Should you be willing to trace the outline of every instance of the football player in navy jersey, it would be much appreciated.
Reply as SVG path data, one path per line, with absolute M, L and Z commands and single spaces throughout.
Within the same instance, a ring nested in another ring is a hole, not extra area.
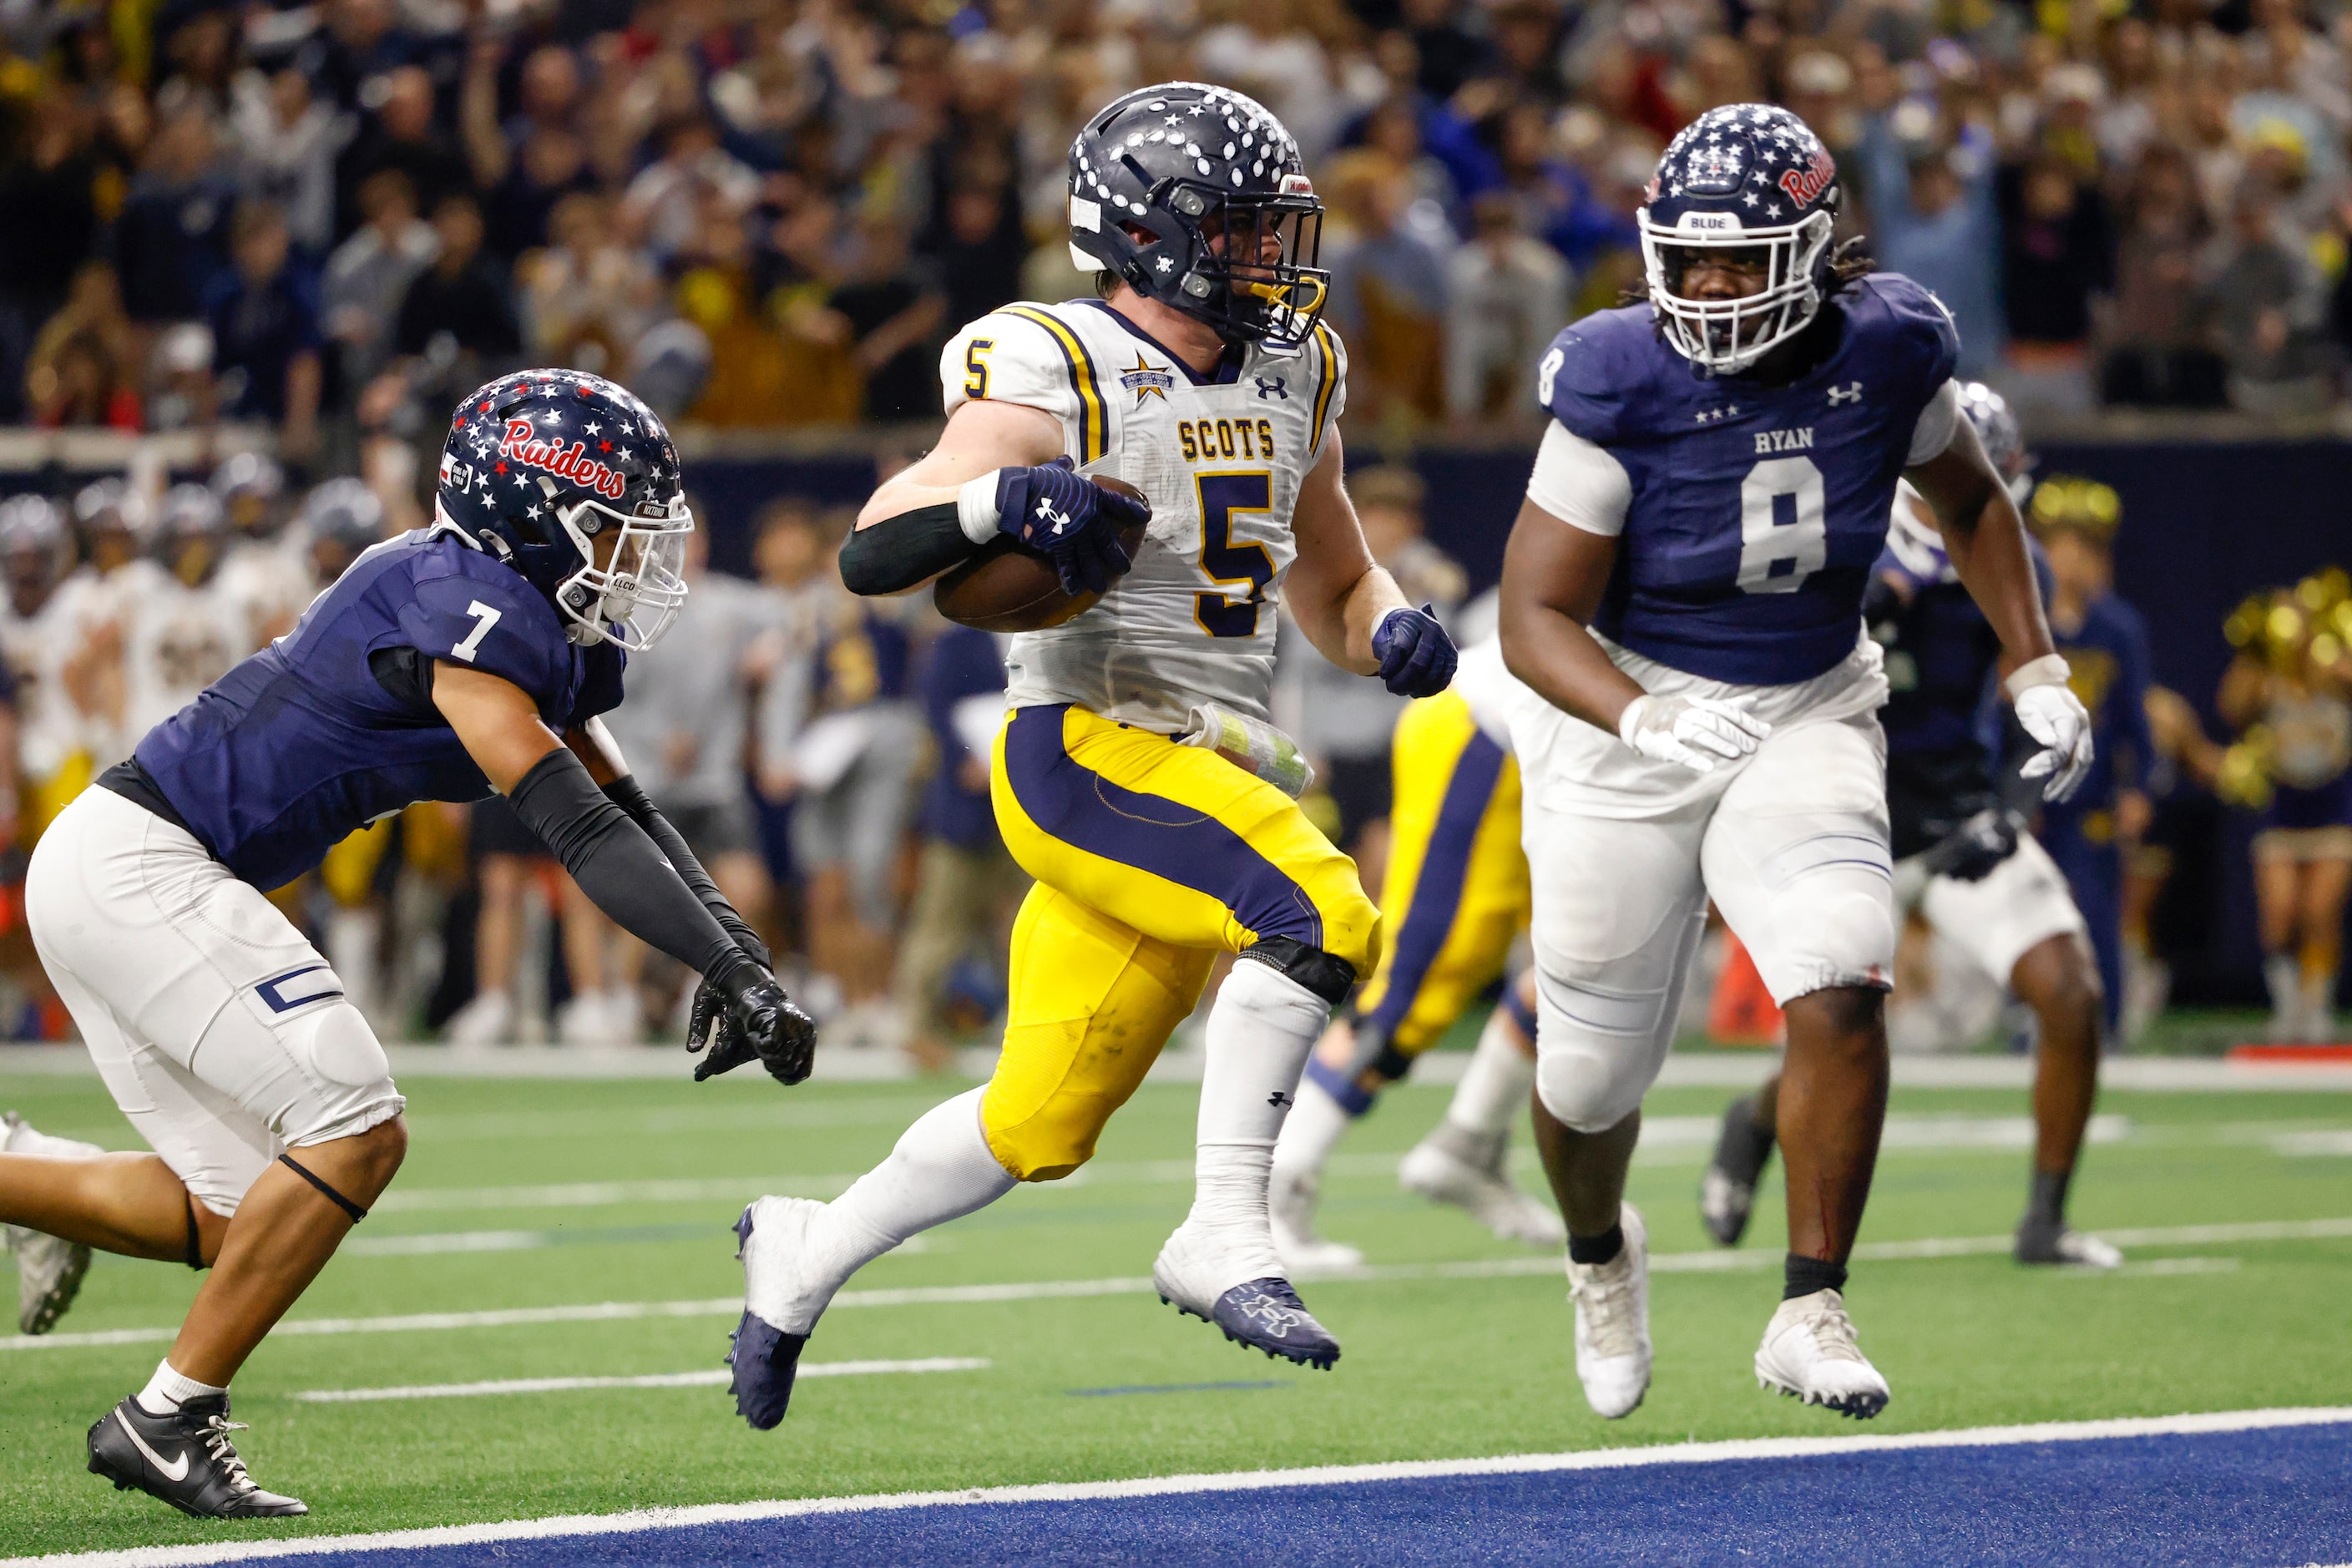
M 2032 1007 L 2039 1022 L 2039 1053 L 2032 1100 L 2037 1132 L 2029 1205 L 2017 1228 L 2014 1254 L 2021 1263 L 2116 1268 L 2123 1257 L 2112 1245 L 2066 1226 L 2065 1201 L 2095 1096 L 2102 992 L 2085 923 L 2057 866 L 2028 830 L 2025 802 L 2002 799 L 2014 775 L 1995 779 L 1995 755 L 1979 731 L 2000 650 L 1999 639 L 1953 569 L 1935 518 L 1916 489 L 1900 487 L 1887 544 L 1864 601 L 1864 618 L 1885 654 L 1890 696 L 1879 717 L 1887 746 L 1887 790 L 1898 906 L 1917 910 L 1936 933 Z M 1736 1246 L 1747 1226 L 1755 1186 L 1773 1146 L 1779 1075 L 1727 1109 L 1715 1155 L 1701 1182 L 1701 1218 L 1719 1243 Z M 2014 499 L 2030 490 L 2023 437 L 2003 398 L 1979 383 L 1961 387 L 1961 407 Z M 2036 552 L 2036 566 L 2046 595 L 2049 574 Z
M 1883 741 L 1874 714 L 1887 689 L 1860 613 L 1899 479 L 1908 477 L 1937 511 L 1954 568 L 1998 635 L 2009 696 L 2041 750 L 2022 769 L 2063 795 L 2089 763 L 2088 723 L 2053 650 L 2015 506 L 1958 407 L 1951 317 L 1919 286 L 1832 250 L 1837 171 L 1818 137 L 1786 110 L 1747 103 L 1711 110 L 1677 135 L 1662 159 L 1641 215 L 1647 299 L 1570 326 L 1540 362 L 1538 392 L 1552 416 L 1507 552 L 1500 602 L 1505 658 L 1532 693 L 1512 714 L 1533 886 L 1532 946 L 1538 987 L 1538 1142 L 1568 1226 L 1578 1373 L 1597 1413 L 1620 1417 L 1643 1399 L 1651 1362 L 1643 1229 L 1622 1196 L 1644 1092 L 1662 1067 L 1710 897 L 1750 952 L 1789 1024 L 1778 1114 L 1790 1202 L 1786 1290 L 1754 1361 L 1760 1383 L 1857 1417 L 1883 1408 L 1888 1385 L 1860 1351 L 1841 1295 L 1883 1124 L 1887 1069 L 1883 1005 L 1895 951 Z
M 572 372 L 529 371 L 485 385 L 458 410 L 445 448 L 433 526 L 367 549 L 277 642 L 231 669 L 60 813 L 40 842 L 26 877 L 26 915 L 37 949 L 118 1104 L 155 1153 L 85 1155 L 12 1136 L 0 1158 L 0 1221 L 89 1247 L 212 1269 L 154 1378 L 89 1429 L 89 1469 L 200 1517 L 300 1515 L 303 1503 L 257 1489 L 235 1451 L 226 1390 L 233 1374 L 376 1200 L 402 1162 L 407 1135 L 385 1053 L 327 962 L 263 894 L 320 864 L 330 847 L 366 823 L 421 800 L 466 802 L 499 791 L 615 921 L 702 973 L 690 1044 L 711 1043 L 697 1079 L 756 1058 L 785 1083 L 807 1076 L 814 1031 L 772 979 L 766 952 L 635 784 L 596 717 L 620 702 L 625 653 L 652 644 L 682 607 L 681 548 L 690 528 L 676 455 L 658 419 L 620 385 Z

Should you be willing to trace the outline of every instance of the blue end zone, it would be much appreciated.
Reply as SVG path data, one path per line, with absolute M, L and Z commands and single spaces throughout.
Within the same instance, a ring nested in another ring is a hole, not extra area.
M 437 1568 L 762 1564 L 1088 1564 L 1130 1563 L 1331 1564 L 1606 1563 L 1876 1564 L 2287 1565 L 2352 1561 L 2352 1426 L 2310 1426 L 2221 1433 L 1895 1450 L 1542 1473 L 1472 1476 L 1074 1501 L 1012 1502 L 845 1512 L 607 1536 L 521 1540 L 401 1551 L 401 1561 Z M 380 1568 L 384 1553 L 336 1552 L 295 1561 Z

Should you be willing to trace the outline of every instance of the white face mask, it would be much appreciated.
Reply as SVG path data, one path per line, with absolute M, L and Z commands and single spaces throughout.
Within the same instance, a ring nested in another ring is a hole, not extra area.
M 686 540 L 695 522 L 682 497 L 677 497 L 667 514 L 657 517 L 633 516 L 590 500 L 557 511 L 558 521 L 583 553 L 584 564 L 557 585 L 555 602 L 572 642 L 584 645 L 608 640 L 634 653 L 653 646 L 677 619 L 689 590 L 683 575 Z M 597 544 L 618 530 L 604 565 L 597 565 Z
M 1741 373 L 1811 323 L 1822 301 L 1815 276 L 1832 239 L 1833 219 L 1821 211 L 1794 225 L 1743 229 L 1674 229 L 1654 224 L 1645 206 L 1638 216 L 1650 298 L 1670 345 L 1697 366 L 1718 375 Z M 1734 300 L 1699 301 L 1674 293 L 1669 285 L 1668 250 L 1764 250 L 1769 264 L 1767 287 L 1759 293 Z

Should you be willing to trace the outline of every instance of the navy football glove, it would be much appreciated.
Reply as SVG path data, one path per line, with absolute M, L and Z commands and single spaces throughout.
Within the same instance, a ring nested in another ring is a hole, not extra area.
M 1453 679 L 1458 660 L 1457 649 L 1433 614 L 1433 606 L 1426 605 L 1420 611 L 1403 608 L 1390 611 L 1381 621 L 1370 637 L 1373 654 L 1381 660 L 1379 675 L 1391 693 L 1415 698 L 1432 696 L 1445 689 Z
M 746 960 L 729 963 L 703 980 L 695 995 L 687 1045 L 690 1052 L 709 1051 L 693 1074 L 696 1081 L 720 1075 L 756 1058 L 777 1080 L 790 1087 L 806 1079 L 812 1068 L 816 1030 L 814 1021 L 795 1006 L 764 966 Z
M 1149 520 L 1150 510 L 1076 474 L 1072 459 L 1066 456 L 1040 467 L 999 468 L 996 500 L 1000 531 L 1053 560 L 1065 593 L 1102 592 L 1132 563 L 1116 535 L 1121 526 Z

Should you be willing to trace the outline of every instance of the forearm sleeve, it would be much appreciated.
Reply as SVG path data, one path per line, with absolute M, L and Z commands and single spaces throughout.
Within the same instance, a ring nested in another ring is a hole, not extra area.
M 559 747 L 537 763 L 512 789 L 509 800 L 516 814 L 547 846 L 596 906 L 632 934 L 706 975 L 740 955 L 738 945 L 625 809 L 597 787 L 584 764 L 569 749 Z
M 741 947 L 748 940 L 752 945 L 745 950 L 764 964 L 770 961 L 766 949 L 722 893 L 676 828 L 658 809 L 633 776 L 625 774 L 604 787 L 604 794 L 643 830 L 690 891 Z
M 839 561 L 844 584 L 856 595 L 873 596 L 901 593 L 963 562 L 979 548 L 965 531 L 957 503 L 944 502 L 919 508 L 851 532 L 841 547 Z

